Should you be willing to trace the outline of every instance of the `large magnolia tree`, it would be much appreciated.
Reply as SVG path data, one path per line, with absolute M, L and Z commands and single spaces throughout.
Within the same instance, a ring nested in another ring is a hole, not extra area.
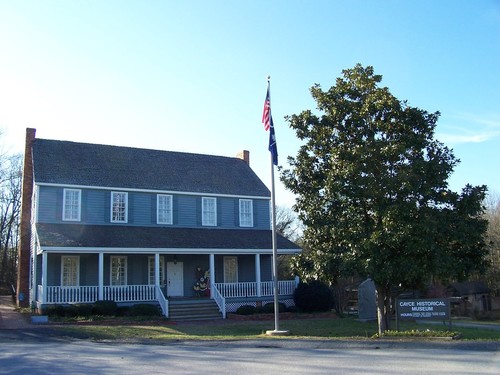
M 331 282 L 341 275 L 355 273 L 373 278 L 376 286 L 379 334 L 389 328 L 390 296 L 394 287 L 413 288 L 420 286 L 432 276 L 455 279 L 461 279 L 483 266 L 486 253 L 482 237 L 487 225 L 482 218 L 485 186 L 466 186 L 460 194 L 449 190 L 447 181 L 458 161 L 450 150 L 434 138 L 434 132 L 439 113 L 432 113 L 413 107 L 393 96 L 387 87 L 379 87 L 382 77 L 374 74 L 373 67 L 364 67 L 358 64 L 352 69 L 344 70 L 343 74 L 327 92 L 318 85 L 311 87 L 311 93 L 317 104 L 318 114 L 308 110 L 286 117 L 289 124 L 303 144 L 294 158 L 289 157 L 290 168 L 282 171 L 281 178 L 287 188 L 297 195 L 295 208 L 304 225 L 304 243 L 309 250 L 300 260 L 309 276 Z

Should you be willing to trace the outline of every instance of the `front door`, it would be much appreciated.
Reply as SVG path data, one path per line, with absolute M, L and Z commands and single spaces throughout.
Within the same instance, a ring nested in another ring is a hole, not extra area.
M 183 262 L 167 262 L 167 270 L 166 274 L 167 282 L 167 296 L 172 297 L 176 297 L 183 296 Z

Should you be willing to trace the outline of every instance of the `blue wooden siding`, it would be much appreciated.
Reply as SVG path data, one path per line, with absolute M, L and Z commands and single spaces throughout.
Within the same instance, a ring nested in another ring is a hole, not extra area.
M 110 223 L 111 197 L 111 191 L 94 189 L 81 189 L 81 219 L 80 223 L 96 225 L 124 225 L 157 226 L 156 213 L 156 193 L 128 192 L 128 224 Z M 173 222 L 172 227 L 201 227 L 201 196 L 185 195 L 173 195 Z M 40 186 L 38 197 L 38 222 L 49 223 L 62 223 L 63 187 Z M 239 199 L 230 197 L 217 197 L 217 228 L 234 229 L 239 228 Z M 270 220 L 269 199 L 253 199 L 254 229 L 270 229 Z

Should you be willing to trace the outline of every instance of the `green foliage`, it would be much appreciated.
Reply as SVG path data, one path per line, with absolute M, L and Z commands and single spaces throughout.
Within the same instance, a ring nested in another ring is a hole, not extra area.
M 101 300 L 103 301 L 96 301 L 93 306 L 92 312 L 94 315 L 98 315 L 111 316 L 116 315 L 118 308 L 118 307 L 115 301 L 105 300 Z
M 47 315 L 53 317 L 61 317 L 65 316 L 65 310 L 64 306 L 60 305 L 52 305 L 45 307 L 42 309 L 42 313 L 43 315 Z
M 94 307 L 90 304 L 77 304 L 73 305 L 70 305 L 65 308 L 65 316 L 68 317 L 88 317 L 93 314 L 92 313 L 92 308 Z
M 482 239 L 486 226 L 482 215 L 486 186 L 474 187 L 467 185 L 460 194 L 449 191 L 447 181 L 458 161 L 452 151 L 433 137 L 440 112 L 429 113 L 399 100 L 390 93 L 388 87 L 380 87 L 382 76 L 374 74 L 373 67 L 364 67 L 358 64 L 352 69 L 344 70 L 343 74 L 329 90 L 323 91 L 319 85 L 312 86 L 311 93 L 321 114 L 317 115 L 309 110 L 286 117 L 289 124 L 303 144 L 295 157 L 287 159 L 291 167 L 282 171 L 281 178 L 286 187 L 296 195 L 295 209 L 305 226 L 303 240 L 306 251 L 293 259 L 293 267 L 303 280 L 319 279 L 331 284 L 343 275 L 348 276 L 355 274 L 374 279 L 379 297 L 378 306 L 384 314 L 388 314 L 390 289 L 395 286 L 411 289 L 420 287 L 433 275 L 443 278 L 463 279 L 472 272 L 484 268 L 485 247 Z
M 274 313 L 275 311 L 274 303 L 272 301 L 271 303 L 267 303 L 261 307 L 259 309 L 258 307 L 256 313 L 260 313 L 269 314 Z M 285 304 L 283 303 L 279 303 L 278 306 L 278 311 L 281 313 L 286 312 L 287 309 Z
M 236 310 L 236 314 L 243 315 L 251 315 L 255 313 L 256 311 L 256 307 L 251 305 L 243 305 L 237 308 L 239 309 Z
M 53 305 L 45 307 L 42 311 L 42 314 L 47 315 L 53 317 L 65 317 L 69 318 L 80 317 L 89 317 L 92 313 L 93 305 L 89 304 L 76 304 L 74 305 L 66 305 L 68 306 L 60 305 Z
M 457 338 L 462 336 L 459 332 L 449 331 L 430 330 L 428 329 L 423 331 L 421 330 L 417 330 L 413 329 L 413 330 L 400 331 L 392 330 L 387 330 L 382 334 L 375 334 L 372 338 L 389 337 L 393 337 L 422 338 Z
M 333 293 L 327 285 L 319 281 L 313 281 L 309 283 L 300 283 L 294 293 L 294 302 L 298 309 L 305 312 L 309 312 L 326 311 L 331 310 L 334 304 Z
M 160 312 L 157 306 L 149 304 L 135 304 L 128 309 L 127 315 L 130 316 L 147 316 L 149 317 L 160 316 Z

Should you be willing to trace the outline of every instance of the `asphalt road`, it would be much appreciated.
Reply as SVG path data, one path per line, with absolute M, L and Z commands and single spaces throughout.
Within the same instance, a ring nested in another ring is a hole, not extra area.
M 51 334 L 50 330 L 14 331 L 0 330 L 0 374 L 204 374 L 351 374 L 496 374 L 500 373 L 500 345 L 495 342 L 439 342 L 435 341 L 417 342 L 379 341 L 366 340 L 352 341 L 323 340 L 319 341 L 275 339 L 206 342 L 194 341 L 143 342 L 137 343 L 94 342 L 84 339 L 66 338 Z

